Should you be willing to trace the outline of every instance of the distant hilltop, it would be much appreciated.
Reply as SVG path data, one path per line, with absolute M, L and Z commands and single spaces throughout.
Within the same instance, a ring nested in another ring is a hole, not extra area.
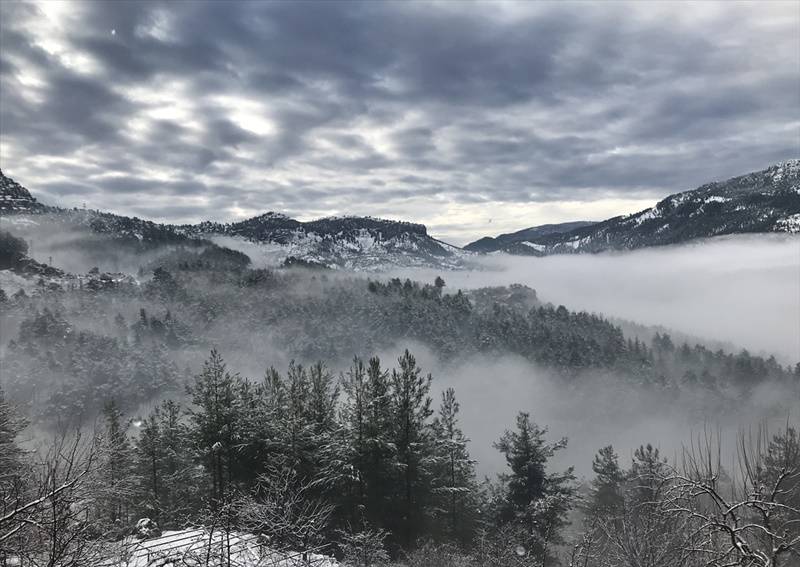
M 750 233 L 800 233 L 800 158 L 768 167 L 762 171 L 704 185 L 696 189 L 671 195 L 649 209 L 599 222 L 582 221 L 536 226 L 495 237 L 484 237 L 461 249 L 431 237 L 423 224 L 369 217 L 341 216 L 302 222 L 280 213 L 270 212 L 237 222 L 223 223 L 207 221 L 190 225 L 170 225 L 92 210 L 63 209 L 43 206 L 25 188 L 0 172 L 0 215 L 51 214 L 58 222 L 75 224 L 116 239 L 134 241 L 145 247 L 150 243 L 176 243 L 218 239 L 226 239 L 225 246 L 241 249 L 254 245 L 271 246 L 271 257 L 301 265 L 367 270 L 391 266 L 414 266 L 450 269 L 462 267 L 473 256 L 484 253 L 502 253 L 537 256 L 570 253 L 592 253 L 681 243 L 720 235 Z
M 38 211 L 43 208 L 25 187 L 17 183 L 12 179 L 4 175 L 0 169 L 0 213 L 21 213 Z
M 765 169 L 719 182 L 708 183 L 696 189 L 671 195 L 650 208 L 631 215 L 615 217 L 601 222 L 581 222 L 539 226 L 496 237 L 485 237 L 465 246 L 466 250 L 485 253 L 504 252 L 511 254 L 541 256 L 550 254 L 596 252 L 611 250 L 627 250 L 645 247 L 682 243 L 695 239 L 731 234 L 780 232 L 787 233 L 800 233 L 800 159 L 793 159 Z

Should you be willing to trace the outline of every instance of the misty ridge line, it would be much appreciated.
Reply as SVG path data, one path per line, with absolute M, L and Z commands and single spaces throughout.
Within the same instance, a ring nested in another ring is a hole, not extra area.
M 114 216 L 67 210 L 1 217 L 0 249 L 13 252 L 10 268 L 0 271 L 0 289 L 15 289 L 0 306 L 0 335 L 12 338 L 2 349 L 2 390 L 29 415 L 37 442 L 52 435 L 53 417 L 66 412 L 106 425 L 107 433 L 141 451 L 154 429 L 125 429 L 126 422 L 161 423 L 165 416 L 187 428 L 205 402 L 196 396 L 200 376 L 228 381 L 220 356 L 219 371 L 197 367 L 212 348 L 212 359 L 222 353 L 230 363 L 232 408 L 249 407 L 245 392 L 294 392 L 294 402 L 337 413 L 347 406 L 332 401 L 332 391 L 342 390 L 354 353 L 395 361 L 413 351 L 421 382 L 419 411 L 452 393 L 459 406 L 457 445 L 474 479 L 497 478 L 496 490 L 505 495 L 504 479 L 514 470 L 497 446 L 510 447 L 515 435 L 527 430 L 547 448 L 543 474 L 570 480 L 559 489 L 566 507 L 568 492 L 594 490 L 595 460 L 611 442 L 622 470 L 645 462 L 673 468 L 697 436 L 711 428 L 728 440 L 761 423 L 775 430 L 796 419 L 800 366 L 786 367 L 777 357 L 725 352 L 657 328 L 642 328 L 593 314 L 616 313 L 638 321 L 646 316 L 724 338 L 732 303 L 736 320 L 754 317 L 748 326 L 769 347 L 785 345 L 780 329 L 792 330 L 797 311 L 797 237 L 790 234 L 733 235 L 626 252 L 535 257 L 494 254 L 479 257 L 471 270 L 400 266 L 378 274 L 326 269 L 310 262 L 261 269 L 258 254 L 269 254 L 269 246 L 228 235 L 207 239 L 186 238 L 151 223 L 129 225 Z M 309 457 L 284 426 L 284 409 L 252 422 L 275 428 L 273 438 L 258 430 L 234 452 L 213 428 L 199 444 L 199 454 L 182 456 L 205 476 L 183 482 L 186 502 L 205 489 L 217 503 L 224 500 L 230 478 L 249 486 L 243 462 L 266 462 L 260 448 L 264 439 L 281 439 L 272 455 L 309 470 L 329 470 Z M 394 518 L 375 517 L 372 521 L 395 530 L 387 546 L 408 545 L 408 526 Z M 147 483 L 136 489 L 162 499 L 167 526 L 177 521 L 168 501 Z M 738 449 L 719 441 L 721 463 L 735 463 Z M 218 444 L 232 455 L 220 473 L 211 449 Z M 130 270 L 137 278 L 118 278 L 97 268 L 111 265 Z M 27 264 L 26 240 L 33 242 L 33 253 L 48 264 Z M 50 265 L 72 266 L 87 275 L 75 278 Z M 427 436 L 437 422 L 428 417 L 418 423 Z M 481 491 L 464 486 L 459 492 L 480 499 Z M 303 418 L 293 422 L 298 433 L 311 428 Z M 309 392 L 308 382 L 322 384 L 315 399 Z M 219 407 L 213 415 L 227 416 L 232 410 Z M 272 412 L 270 402 L 257 411 Z M 406 479 L 390 477 L 399 487 Z M 425 453 L 420 462 L 436 459 Z
M 535 255 L 584 251 L 595 252 L 610 249 L 627 249 L 686 241 L 695 238 L 742 232 L 800 232 L 800 158 L 783 162 L 763 170 L 718 182 L 708 183 L 696 189 L 670 195 L 651 208 L 632 214 L 595 222 L 575 222 L 529 228 L 492 238 L 486 237 L 462 247 L 464 251 L 487 252 L 502 250 L 512 254 Z M 387 240 L 406 234 L 427 238 L 428 234 L 425 225 L 403 221 L 351 216 L 328 217 L 302 222 L 277 212 L 268 212 L 248 219 L 225 223 L 205 221 L 190 225 L 163 224 L 166 229 L 185 235 L 224 234 L 285 243 L 293 231 L 324 234 L 347 233 L 356 230 L 377 231 Z M 0 172 L 0 211 L 47 210 L 24 188 Z M 462 248 L 431 238 L 433 245 L 432 253 L 444 256 Z M 701 220 L 723 216 L 724 220 L 705 228 Z M 677 230 L 674 225 L 679 221 L 684 223 Z
M 800 310 L 795 292 L 799 284 L 795 267 L 799 263 L 793 239 L 781 240 L 776 236 L 760 240 L 750 236 L 748 240 L 731 237 L 685 248 L 662 248 L 623 255 L 564 256 L 538 260 L 534 259 L 491 257 L 480 270 L 456 271 L 445 274 L 449 283 L 448 289 L 464 289 L 526 282 L 537 288 L 547 301 L 654 325 L 667 323 L 668 327 L 686 331 L 693 336 L 717 337 L 726 336 L 727 341 L 763 352 L 765 357 L 778 350 L 785 363 L 794 363 L 800 356 L 795 350 L 798 333 L 795 314 Z M 53 257 L 61 265 L 72 265 L 76 271 L 86 273 L 92 266 L 103 265 L 103 255 L 113 254 L 113 264 L 131 273 L 141 272 L 142 265 L 158 266 L 159 255 L 178 252 L 178 248 L 163 248 L 144 253 L 132 251 L 128 254 L 114 244 L 98 247 L 94 257 L 84 257 L 84 251 L 94 250 L 101 235 L 88 236 L 80 232 L 53 233 L 53 225 L 49 225 L 48 235 L 35 246 L 39 258 Z M 432 281 L 439 274 L 435 269 L 392 270 L 380 278 L 400 277 L 420 281 Z M 677 311 L 649 300 L 651 285 L 660 294 L 671 293 L 673 304 L 693 307 Z M 732 313 L 726 301 L 730 298 L 760 297 L 762 304 L 754 305 L 740 301 L 736 312 Z M 745 257 L 743 266 L 751 265 L 752 275 L 732 277 L 730 269 Z M 750 313 L 751 322 L 741 326 L 743 309 Z M 623 297 L 616 293 L 620 287 L 637 292 Z M 64 245 L 69 243 L 78 254 L 65 255 Z M 639 336 L 649 342 L 655 332 L 651 331 Z M 709 285 L 718 291 L 710 298 L 705 287 Z M 699 278 L 691 276 L 702 265 Z M 32 233 L 42 234 L 36 226 L 31 226 Z M 251 249 L 242 249 L 246 254 L 253 256 Z M 760 332 L 771 327 L 775 333 Z M 714 324 L 718 320 L 724 320 L 724 325 Z M 632 339 L 637 333 L 625 333 Z M 770 275 L 776 268 L 778 277 Z
M 168 351 L 158 354 L 159 363 L 148 373 L 160 368 L 179 383 L 179 370 L 210 346 L 216 346 L 239 362 L 250 361 L 241 370 L 258 373 L 275 361 L 347 359 L 355 353 L 398 342 L 398 334 L 434 348 L 435 357 L 453 358 L 456 353 L 483 352 L 481 335 L 497 343 L 485 354 L 501 354 L 508 346 L 523 339 L 517 354 L 557 366 L 571 360 L 597 369 L 594 374 L 614 373 L 613 368 L 605 370 L 604 356 L 646 361 L 658 335 L 638 348 L 629 335 L 627 347 L 619 330 L 598 317 L 541 303 L 533 289 L 517 286 L 450 292 L 448 285 L 421 285 L 408 281 L 368 282 L 363 279 L 292 270 L 274 273 L 241 268 L 242 257 L 221 255 L 215 269 L 209 249 L 201 252 L 177 251 L 157 260 L 154 277 L 142 286 L 121 283 L 93 290 L 92 286 L 18 300 L 10 306 L 16 310 L 49 308 L 38 315 L 7 318 L 9 338 L 18 334 L 22 342 L 49 340 L 50 329 L 73 329 L 70 340 L 63 345 L 65 355 L 86 328 L 92 331 L 82 340 L 97 341 L 110 335 L 121 341 L 120 363 L 130 356 L 130 363 L 137 364 L 137 344 L 167 345 Z M 672 380 L 691 384 L 707 369 L 711 374 L 705 380 L 726 387 L 729 362 L 740 359 L 723 352 L 719 361 L 681 377 L 685 370 L 669 369 Z M 773 359 L 757 361 L 758 366 L 766 364 L 780 381 L 789 375 Z M 204 306 L 225 297 L 226 308 L 209 319 Z M 595 326 L 597 334 L 592 338 L 608 350 L 593 355 L 591 345 L 583 335 Z M 688 355 L 714 360 L 713 352 L 688 346 Z M 679 344 L 658 346 L 669 360 L 680 353 Z M 745 385 L 754 370 L 737 369 Z M 629 367 L 621 373 L 639 381 Z M 520 391 L 518 384 L 509 384 L 508 392 Z M 556 330 L 565 335 L 546 338 Z M 197 266 L 193 258 L 207 258 Z M 730 404 L 739 396 L 734 388 Z M 179 363 L 177 369 L 170 364 L 170 358 Z M 112 312 L 108 300 L 117 303 Z M 742 354 L 745 364 L 752 356 Z M 656 371 L 647 380 L 659 378 Z M 583 373 L 594 380 L 592 371 Z M 588 382 L 572 377 L 575 383 Z M 482 271 L 471 276 L 487 276 Z M 124 379 L 118 385 L 127 389 Z M 457 376 L 461 370 L 448 371 Z M 628 379 L 618 380 L 621 387 Z

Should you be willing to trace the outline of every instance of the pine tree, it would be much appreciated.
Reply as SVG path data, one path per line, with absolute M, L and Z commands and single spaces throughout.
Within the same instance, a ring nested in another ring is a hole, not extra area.
M 162 520 L 161 515 L 161 500 L 163 488 L 163 481 L 161 477 L 162 455 L 160 421 L 157 407 L 149 416 L 142 421 L 141 429 L 136 448 L 138 472 L 142 479 L 143 496 L 145 513 L 160 524 Z
M 433 492 L 435 496 L 434 525 L 439 526 L 442 535 L 447 538 L 456 540 L 463 544 L 469 544 L 475 528 L 475 495 L 477 490 L 475 476 L 474 461 L 470 459 L 467 445 L 469 441 L 460 428 L 458 420 L 459 407 L 453 388 L 449 388 L 443 393 L 437 418 L 433 421 L 434 450 L 436 458 L 434 472 Z
M 286 453 L 286 467 L 296 473 L 301 481 L 310 482 L 314 479 L 316 471 L 312 446 L 313 430 L 309 417 L 311 412 L 309 407 L 311 386 L 308 373 L 305 368 L 292 362 L 289 367 L 286 380 L 286 411 L 283 421 L 285 429 L 283 433 Z
M 12 472 L 17 470 L 21 461 L 22 453 L 16 442 L 16 438 L 19 433 L 25 426 L 25 421 L 20 418 L 10 404 L 6 401 L 4 391 L 0 387 L 0 471 L 3 471 L 10 476 Z M 0 481 L 5 478 L 5 474 L 0 473 Z
M 397 448 L 393 441 L 394 424 L 391 389 L 388 371 L 382 369 L 380 359 L 374 356 L 369 360 L 367 368 L 367 384 L 365 436 L 366 465 L 363 475 L 366 486 L 366 513 L 368 521 L 379 529 L 387 527 L 386 509 L 390 505 L 394 483 L 392 475 L 396 468 Z
M 25 426 L 25 422 L 17 416 L 16 410 L 6 401 L 4 391 L 0 387 L 0 517 L 4 516 L 20 506 L 25 496 L 26 488 L 26 478 L 22 451 L 16 441 L 18 435 Z M 9 541 L 0 541 L 0 557 L 3 557 L 6 546 L 13 545 L 9 537 Z M 10 529 L 10 526 L 0 526 L 0 535 L 6 535 Z
M 392 411 L 397 462 L 398 482 L 396 486 L 395 503 L 396 516 L 393 521 L 400 542 L 407 547 L 411 545 L 424 526 L 424 512 L 430 489 L 430 467 L 432 460 L 432 434 L 429 419 L 432 415 L 430 392 L 431 375 L 422 375 L 421 369 L 417 367 L 415 359 L 407 349 L 398 360 L 399 370 L 392 370 L 391 381 Z
M 238 377 L 229 373 L 222 358 L 216 350 L 212 350 L 209 358 L 205 361 L 202 372 L 195 377 L 195 382 L 189 389 L 193 406 L 188 412 L 193 426 L 192 436 L 199 452 L 202 461 L 211 478 L 212 484 L 211 498 L 212 506 L 217 507 L 226 501 L 231 487 L 234 456 L 234 431 L 237 426 L 237 409 L 235 405 L 235 383 Z
M 659 455 L 659 450 L 648 443 L 646 446 L 641 446 L 635 451 L 631 468 L 628 475 L 635 489 L 637 503 L 646 504 L 656 502 L 660 489 L 667 474 L 667 461 Z
M 584 508 L 584 535 L 575 550 L 576 557 L 582 559 L 581 564 L 586 565 L 591 557 L 608 557 L 611 553 L 608 548 L 614 546 L 613 541 L 617 534 L 625 533 L 627 526 L 626 508 L 625 506 L 626 474 L 619 465 L 618 458 L 611 445 L 600 449 L 593 459 L 592 468 L 596 476 L 591 483 L 588 498 Z
M 567 522 L 566 515 L 571 507 L 575 491 L 573 483 L 575 478 L 571 467 L 562 473 L 547 473 L 546 464 L 555 452 L 566 447 L 567 441 L 565 437 L 554 443 L 546 443 L 545 438 L 547 430 L 532 422 L 528 413 L 520 412 L 517 417 L 517 431 L 507 431 L 495 446 L 504 455 L 511 472 L 504 477 L 507 484 L 505 505 L 501 512 L 500 523 L 513 524 L 521 527 L 524 534 L 529 534 L 524 545 L 532 554 L 544 561 L 549 557 L 551 546 L 561 543 L 561 530 Z
M 339 395 L 339 387 L 333 376 L 326 368 L 322 362 L 317 362 L 309 368 L 310 382 L 310 387 L 308 408 L 310 420 L 312 424 L 316 435 L 323 435 L 330 432 L 336 428 L 336 406 Z
M 309 449 L 312 457 L 313 469 L 312 488 L 321 496 L 325 495 L 333 497 L 333 489 L 341 484 L 342 466 L 346 461 L 342 449 L 341 436 L 342 432 L 337 417 L 337 405 L 340 393 L 339 385 L 321 361 L 311 366 L 309 370 L 310 387 L 307 419 L 310 425 Z
M 192 511 L 198 507 L 197 495 L 199 487 L 203 480 L 196 472 L 188 427 L 183 422 L 180 406 L 172 400 L 167 400 L 155 408 L 142 423 L 141 430 L 136 447 L 136 460 L 142 495 L 144 512 L 155 519 L 162 528 L 179 528 Z
M 593 459 L 592 468 L 596 476 L 592 482 L 591 491 L 591 501 L 589 507 L 590 513 L 615 514 L 623 504 L 623 483 L 626 475 L 619 465 L 618 458 L 612 446 L 610 445 L 600 449 Z
M 123 422 L 123 414 L 113 399 L 105 405 L 103 412 L 106 426 L 104 440 L 104 448 L 106 479 L 107 484 L 103 487 L 102 494 L 103 506 L 100 514 L 112 524 L 112 529 L 122 533 L 127 527 L 132 510 L 130 505 L 132 501 L 135 489 L 139 482 L 135 475 L 133 450 L 127 435 L 128 424 Z
M 368 462 L 367 430 L 369 406 L 369 387 L 365 365 L 361 359 L 355 357 L 349 370 L 341 377 L 341 385 L 344 395 L 340 416 L 342 427 L 342 448 L 345 453 L 345 479 L 347 516 L 351 526 L 363 527 L 365 523 L 363 515 L 366 504 L 366 477 Z
M 285 425 L 283 421 L 287 411 L 287 389 L 283 378 L 277 370 L 271 367 L 265 373 L 260 394 L 262 400 L 259 409 L 255 411 L 254 416 L 256 420 L 253 427 L 251 436 L 266 443 L 263 459 L 273 462 L 282 462 L 284 458 L 284 429 Z

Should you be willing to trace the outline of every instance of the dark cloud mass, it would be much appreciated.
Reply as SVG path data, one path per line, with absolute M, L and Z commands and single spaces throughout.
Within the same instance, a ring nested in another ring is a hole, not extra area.
M 757 169 L 800 154 L 800 14 L 795 3 L 676 3 L 242 2 L 45 2 L 0 4 L 0 156 L 3 170 L 47 199 L 175 221 L 232 219 L 272 209 L 306 217 L 344 213 L 385 215 L 428 223 L 433 233 L 459 243 L 480 235 L 573 217 L 596 218 L 643 207 L 669 193 Z

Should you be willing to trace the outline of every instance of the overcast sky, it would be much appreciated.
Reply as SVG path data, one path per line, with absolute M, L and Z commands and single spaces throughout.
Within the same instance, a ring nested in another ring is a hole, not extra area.
M 304 219 L 333 214 L 371 215 L 425 222 L 432 234 L 455 243 L 547 222 L 607 217 L 644 208 L 669 193 L 754 170 L 800 154 L 800 3 L 588 3 L 330 2 L 156 2 L 18 3 L 4 0 L 0 6 L 0 168 L 48 203 L 104 209 L 166 221 L 231 220 L 274 209 Z

